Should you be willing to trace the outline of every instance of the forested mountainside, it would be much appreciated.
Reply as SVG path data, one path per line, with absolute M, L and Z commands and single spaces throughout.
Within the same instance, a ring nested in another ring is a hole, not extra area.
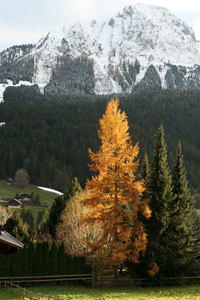
M 71 95 L 51 97 L 39 93 L 37 86 L 31 88 L 22 87 L 8 87 L 4 94 L 4 101 L 0 105 L 0 122 L 6 122 L 0 128 L 0 157 L 1 163 L 0 178 L 5 179 L 9 177 L 14 177 L 15 172 L 21 168 L 25 168 L 29 174 L 31 183 L 54 188 L 64 192 L 73 178 L 77 176 L 82 187 L 84 187 L 87 178 L 91 178 L 92 174 L 88 167 L 89 160 L 88 151 L 89 147 L 94 152 L 98 150 L 100 144 L 97 134 L 99 126 L 99 120 L 103 115 L 110 96 L 75 96 Z M 120 96 L 120 108 L 126 112 L 130 129 L 130 133 L 133 143 L 139 142 L 139 159 L 141 164 L 146 151 L 151 162 L 154 146 L 154 139 L 160 125 L 164 125 L 166 144 L 167 144 L 169 165 L 173 165 L 178 142 L 181 141 L 190 188 L 198 188 L 200 179 L 200 91 L 175 91 L 158 89 L 140 94 Z

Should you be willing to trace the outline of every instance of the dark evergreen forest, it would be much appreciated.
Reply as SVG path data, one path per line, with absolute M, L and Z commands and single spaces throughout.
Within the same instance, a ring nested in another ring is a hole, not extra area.
M 1 163 L 0 178 L 5 179 L 12 177 L 18 169 L 25 168 L 30 177 L 30 183 L 45 186 L 49 186 L 64 192 L 72 180 L 76 175 L 83 189 L 87 178 L 91 178 L 92 174 L 88 167 L 90 160 L 88 154 L 88 147 L 94 152 L 99 149 L 99 141 L 98 137 L 99 119 L 104 114 L 108 100 L 113 96 L 100 96 L 86 95 L 46 96 L 40 93 L 36 85 L 31 88 L 23 86 L 7 88 L 4 94 L 4 102 L 0 104 L 0 122 L 7 123 L 0 127 L 0 157 Z M 120 108 L 126 112 L 130 129 L 130 133 L 133 144 L 139 142 L 140 149 L 139 158 L 141 164 L 146 151 L 151 162 L 154 146 L 155 135 L 160 125 L 164 126 L 169 166 L 173 166 L 177 147 L 179 140 L 182 144 L 182 150 L 190 188 L 198 190 L 200 177 L 200 91 L 185 91 L 163 90 L 159 89 L 131 95 L 118 96 L 120 100 Z

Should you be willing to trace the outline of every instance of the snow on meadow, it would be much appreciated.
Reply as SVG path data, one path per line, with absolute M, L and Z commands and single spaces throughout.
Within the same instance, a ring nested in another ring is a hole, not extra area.
M 43 190 L 55 193 L 59 195 L 63 195 L 63 193 L 56 190 L 44 187 L 41 187 L 39 186 L 37 187 Z

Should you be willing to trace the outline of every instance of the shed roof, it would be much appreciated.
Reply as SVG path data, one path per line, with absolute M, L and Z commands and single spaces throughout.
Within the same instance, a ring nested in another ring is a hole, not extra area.
M 7 232 L 5 231 L 0 231 L 0 243 L 1 241 L 7 244 L 18 248 L 21 249 L 24 247 L 24 244 L 22 243 L 14 237 Z
M 14 199 L 10 201 L 9 204 L 13 201 L 17 202 L 18 204 L 22 205 L 22 202 L 21 201 L 17 199 Z

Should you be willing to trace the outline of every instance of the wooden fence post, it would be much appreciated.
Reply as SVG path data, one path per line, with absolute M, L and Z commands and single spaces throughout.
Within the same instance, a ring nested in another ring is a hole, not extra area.
M 50 300 L 50 296 L 48 296 L 48 300 Z
M 30 300 L 32 300 L 32 290 L 30 293 Z
M 38 298 L 38 300 L 40 300 L 40 297 L 41 293 L 39 293 Z
M 6 288 L 6 279 L 5 281 L 5 290 Z
M 24 300 L 25 296 L 25 289 L 24 287 L 23 294 L 23 300 Z
M 12 293 L 12 280 L 11 282 L 11 289 L 10 287 Z

